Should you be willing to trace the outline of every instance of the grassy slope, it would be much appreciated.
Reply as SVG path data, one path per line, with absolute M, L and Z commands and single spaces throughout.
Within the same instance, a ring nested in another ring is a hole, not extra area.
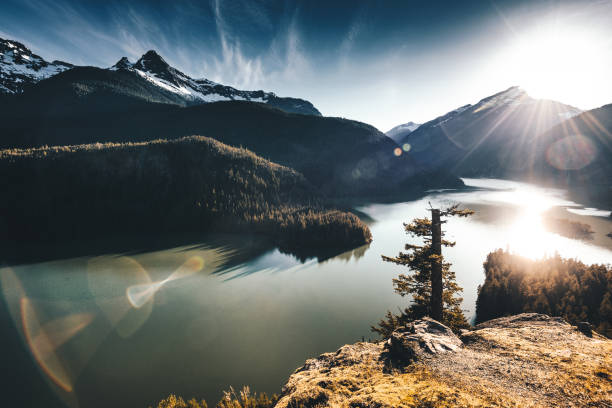
M 610 401 L 611 384 L 612 342 L 596 334 L 590 339 L 568 324 L 552 321 L 496 324 L 494 320 L 489 326 L 481 327 L 462 336 L 463 345 L 454 352 L 441 352 L 410 364 L 390 364 L 384 349 L 384 343 L 359 343 L 344 346 L 334 353 L 327 353 L 309 361 L 291 375 L 275 408 L 331 406 L 335 407 L 424 408 L 478 407 L 607 407 Z
M 524 314 L 490 321 L 460 335 L 461 346 L 453 350 L 438 349 L 436 353 L 427 353 L 410 362 L 394 359 L 385 347 L 386 342 L 372 343 L 361 342 L 344 346 L 333 353 L 325 353 L 316 358 L 310 359 L 290 376 L 278 400 L 261 395 L 259 399 L 246 388 L 243 393 L 225 393 L 226 397 L 215 406 L 219 408 L 315 408 L 319 407 L 364 408 L 450 408 L 487 407 L 522 408 L 569 407 L 573 408 L 594 407 L 606 408 L 610 406 L 612 387 L 612 341 L 594 333 L 592 337 L 586 336 L 564 321 L 544 315 Z M 206 402 L 186 401 L 173 395 L 159 403 L 156 408 L 205 408 Z M 445 335 L 434 331 L 428 341 Z
M 194 136 L 169 141 L 163 140 L 136 143 L 96 144 L 28 149 L 12 149 L 0 151 L 0 172 L 3 176 L 2 190 L 5 198 L 0 205 L 2 239 L 7 241 L 22 240 L 27 241 L 89 238 L 93 236 L 129 233 L 156 234 L 165 231 L 247 231 L 267 234 L 284 246 L 326 246 L 353 247 L 371 241 L 370 231 L 356 216 L 323 207 L 318 196 L 300 173 L 266 160 L 244 149 L 233 148 L 209 138 Z

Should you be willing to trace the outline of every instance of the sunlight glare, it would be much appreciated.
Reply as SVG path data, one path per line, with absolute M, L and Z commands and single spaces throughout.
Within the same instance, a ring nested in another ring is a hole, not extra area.
M 510 223 L 498 232 L 505 246 L 512 252 L 534 259 L 540 258 L 544 256 L 552 256 L 558 250 L 563 248 L 567 245 L 572 245 L 575 241 L 558 235 L 548 231 L 543 221 L 546 211 L 558 206 L 565 207 L 573 207 L 578 205 L 566 199 L 562 190 L 548 188 L 536 187 L 525 183 L 510 181 L 496 182 L 498 190 L 484 191 L 479 196 L 480 201 L 494 205 L 505 204 L 516 211 Z M 474 187 L 485 187 L 493 180 L 477 179 L 463 179 L 466 185 Z M 469 203 L 465 204 L 469 207 Z
M 501 74 L 524 89 L 534 98 L 550 99 L 568 102 L 574 105 L 589 105 L 589 93 L 608 83 L 608 74 L 605 69 L 609 62 L 610 44 L 606 41 L 607 36 L 599 34 L 587 27 L 579 27 L 557 24 L 540 27 L 516 38 L 515 42 L 502 52 L 496 75 Z

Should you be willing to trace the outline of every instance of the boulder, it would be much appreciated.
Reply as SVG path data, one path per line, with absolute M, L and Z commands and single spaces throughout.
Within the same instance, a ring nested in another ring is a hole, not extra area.
M 588 337 L 592 337 L 592 327 L 590 323 L 588 322 L 578 322 L 577 325 L 576 324 L 578 330 L 586 336 Z
M 523 313 L 521 314 L 498 318 L 486 321 L 475 326 L 475 329 L 496 328 L 518 328 L 532 326 L 550 326 L 554 325 L 569 326 L 569 324 L 561 318 L 538 313 Z
M 393 360 L 408 362 L 416 360 L 423 356 L 449 352 L 453 352 L 459 348 L 462 344 L 461 340 L 453 333 L 451 329 L 435 320 L 427 317 L 415 321 L 404 327 L 393 332 L 385 345 L 385 349 Z

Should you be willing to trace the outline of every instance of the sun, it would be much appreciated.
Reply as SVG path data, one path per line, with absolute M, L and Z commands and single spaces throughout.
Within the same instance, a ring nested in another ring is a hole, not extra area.
M 517 36 L 510 46 L 504 52 L 500 64 L 502 73 L 527 91 L 532 97 L 579 103 L 589 104 L 588 100 L 589 94 L 607 84 L 608 78 L 606 67 L 609 63 L 610 44 L 604 40 L 608 38 L 587 27 L 574 27 L 557 24 L 537 28 Z

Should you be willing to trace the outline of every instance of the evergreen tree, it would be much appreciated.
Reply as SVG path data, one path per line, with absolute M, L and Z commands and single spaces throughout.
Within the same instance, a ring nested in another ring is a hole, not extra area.
M 411 305 L 398 315 L 387 312 L 386 319 L 380 321 L 378 326 L 373 326 L 372 330 L 379 333 L 384 337 L 388 337 L 394 329 L 413 320 L 428 316 L 440 321 L 456 331 L 469 326 L 460 306 L 463 299 L 456 295 L 463 290 L 455 281 L 455 274 L 450 268 L 452 264 L 445 262 L 441 250 L 442 246 L 449 247 L 454 246 L 455 242 L 445 240 L 441 225 L 447 221 L 441 219 L 452 216 L 466 217 L 474 213 L 467 209 L 460 210 L 457 204 L 443 210 L 431 208 L 432 218 L 416 218 L 409 224 L 404 224 L 405 231 L 409 234 L 423 239 L 423 245 L 405 244 L 406 253 L 400 252 L 397 257 L 382 256 L 383 261 L 390 262 L 408 267 L 413 273 L 409 275 L 401 274 L 393 280 L 395 292 L 403 296 L 411 295 L 413 300 Z
M 552 257 L 534 260 L 499 249 L 490 253 L 484 263 L 485 281 L 479 288 L 476 304 L 476 323 L 499 317 L 528 312 L 542 313 L 561 317 L 573 324 L 584 321 L 589 321 L 597 332 L 612 338 L 612 266 L 600 264 L 588 265 L 574 259 L 564 259 L 558 254 Z

